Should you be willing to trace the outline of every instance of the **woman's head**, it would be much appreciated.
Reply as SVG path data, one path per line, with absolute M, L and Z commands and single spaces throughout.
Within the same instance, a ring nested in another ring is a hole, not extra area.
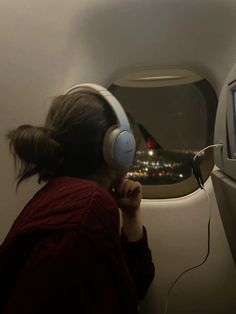
M 44 127 L 36 127 L 28 125 L 24 125 L 8 133 L 8 138 L 10 141 L 10 146 L 15 159 L 20 161 L 20 166 L 18 176 L 18 183 L 34 174 L 38 174 L 39 181 L 47 181 L 54 177 L 63 175 L 81 177 L 92 177 L 106 167 L 104 159 L 102 146 L 104 134 L 109 128 L 117 123 L 115 115 L 109 105 L 103 97 L 90 91 L 81 90 L 69 94 L 56 97 L 53 102 L 47 116 Z

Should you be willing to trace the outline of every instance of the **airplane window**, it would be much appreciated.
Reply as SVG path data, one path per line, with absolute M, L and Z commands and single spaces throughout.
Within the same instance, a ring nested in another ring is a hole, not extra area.
M 198 79 L 196 82 L 177 84 L 176 83 L 163 86 L 139 87 L 120 86 L 113 83 L 109 89 L 117 98 L 128 112 L 130 112 L 138 124 L 138 133 L 139 141 L 137 149 L 135 161 L 133 167 L 128 174 L 128 177 L 141 182 L 143 186 L 143 192 L 144 198 L 167 198 L 184 196 L 199 188 L 192 174 L 191 165 L 191 160 L 194 154 L 204 147 L 213 143 L 213 135 L 216 111 L 217 107 L 217 97 L 215 92 L 210 83 L 205 79 Z M 200 161 L 202 173 L 205 181 L 207 179 L 214 164 L 212 151 L 208 151 L 200 157 Z

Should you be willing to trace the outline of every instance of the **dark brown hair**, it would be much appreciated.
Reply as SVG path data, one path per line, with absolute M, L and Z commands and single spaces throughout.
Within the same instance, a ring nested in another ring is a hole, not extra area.
M 48 113 L 44 127 L 37 127 L 29 125 L 23 125 L 14 130 L 10 131 L 7 135 L 9 141 L 10 149 L 15 159 L 15 163 L 18 167 L 18 172 L 17 176 L 18 184 L 33 175 L 38 174 L 38 182 L 47 181 L 54 177 L 62 175 L 81 177 L 86 177 L 95 174 L 96 170 L 104 164 L 102 149 L 103 136 L 108 128 L 117 123 L 116 118 L 111 108 L 102 97 L 94 93 L 82 91 L 78 91 L 67 95 L 62 95 L 55 98 Z

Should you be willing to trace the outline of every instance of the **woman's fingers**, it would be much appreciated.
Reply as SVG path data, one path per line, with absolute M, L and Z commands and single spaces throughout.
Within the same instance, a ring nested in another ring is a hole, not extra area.
M 126 179 L 124 180 L 123 180 L 119 187 L 117 189 L 117 193 L 119 197 L 127 197 L 135 192 L 141 192 L 141 184 L 138 182 L 133 181 Z

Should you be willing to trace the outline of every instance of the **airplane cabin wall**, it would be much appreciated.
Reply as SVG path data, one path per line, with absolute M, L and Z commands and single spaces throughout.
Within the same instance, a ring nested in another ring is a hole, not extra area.
M 164 304 L 167 292 L 174 280 L 184 271 L 192 267 L 200 264 L 205 258 L 207 251 L 207 227 L 209 215 L 209 205 L 206 193 L 201 189 L 189 195 L 178 199 L 160 200 L 144 200 L 142 203 L 142 213 L 144 224 L 148 228 L 149 236 L 149 241 L 156 267 L 156 275 L 153 283 L 146 298 L 141 304 L 141 314 L 164 313 Z M 212 213 L 211 222 L 210 254 L 205 264 L 185 274 L 178 282 L 172 291 L 169 298 L 168 314 L 233 314 L 236 310 L 235 290 L 236 284 L 236 270 L 225 235 L 210 178 L 205 185 L 205 188 L 208 192 L 210 196 Z
M 8 130 L 25 123 L 42 124 L 52 97 L 63 92 L 73 84 L 91 81 L 109 86 L 117 75 L 135 67 L 183 67 L 194 71 L 210 81 L 218 94 L 226 76 L 235 61 L 236 45 L 236 4 L 234 0 L 202 0 L 198 1 L 180 0 L 152 0 L 142 1 L 120 0 L 66 1 L 50 0 L 32 1 L 2 0 L 0 6 L 1 71 L 0 78 L 0 149 L 1 153 L 0 228 L 0 242 L 3 240 L 16 216 L 35 191 L 39 188 L 34 177 L 21 185 L 16 195 L 15 191 L 13 162 L 9 154 L 5 136 Z M 141 307 L 141 313 L 151 314 L 163 309 L 163 298 L 169 285 L 179 272 L 201 260 L 206 250 L 206 228 L 208 208 L 206 196 L 203 191 L 198 191 L 183 198 L 168 200 L 144 200 L 141 205 L 145 225 L 149 233 L 149 240 L 157 270 L 157 275 L 147 296 Z M 212 198 L 213 210 L 211 252 L 209 259 L 205 265 L 187 275 L 177 284 L 170 299 L 169 313 L 210 314 L 230 314 L 236 312 L 236 302 L 233 295 L 236 279 L 235 270 L 221 223 L 210 180 L 206 184 Z

